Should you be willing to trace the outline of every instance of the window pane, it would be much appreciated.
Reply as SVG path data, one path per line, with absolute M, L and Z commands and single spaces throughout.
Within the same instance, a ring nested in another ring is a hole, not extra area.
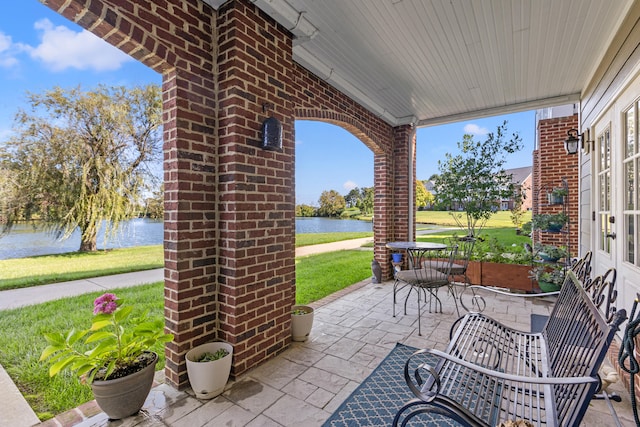
M 610 167 L 610 144 L 609 131 L 608 128 L 605 132 L 605 138 L 604 143 L 605 147 L 604 158 L 604 168 L 607 169 Z
M 611 183 L 610 172 L 607 172 L 605 175 L 606 188 L 605 189 L 606 193 L 605 194 L 605 210 L 609 211 L 611 210 L 611 206 L 610 199 L 611 189 L 610 187 Z
M 635 119 L 634 108 L 632 107 L 626 114 L 626 150 L 625 155 L 626 157 L 634 155 L 635 145 Z
M 635 197 L 634 172 L 634 161 L 630 161 L 625 164 L 625 175 L 627 191 L 625 197 L 625 204 L 627 210 L 633 210 L 634 208 Z
M 604 209 L 605 211 L 606 201 L 606 187 L 605 176 L 601 175 L 599 180 L 600 182 L 599 191 L 600 195 L 599 200 L 600 198 L 600 203 L 599 210 L 603 211 Z
M 605 169 L 605 141 L 604 134 L 598 138 L 599 154 L 600 160 L 599 158 L 600 170 L 601 171 Z
M 636 167 L 635 169 L 636 173 L 635 178 L 635 182 L 640 184 L 640 158 L 637 158 L 635 162 Z M 637 210 L 640 210 L 640 192 L 636 192 L 636 198 L 635 205 Z
M 635 236 L 634 223 L 635 219 L 634 215 L 625 215 L 625 224 L 627 231 L 627 249 L 626 260 L 631 263 L 635 263 Z

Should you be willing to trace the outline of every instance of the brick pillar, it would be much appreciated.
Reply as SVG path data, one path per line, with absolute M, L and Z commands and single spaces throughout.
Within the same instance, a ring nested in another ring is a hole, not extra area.
M 538 148 L 534 153 L 534 179 L 533 198 L 534 214 L 551 213 L 556 213 L 562 210 L 562 205 L 548 205 L 546 192 L 562 185 L 562 178 L 567 180 L 569 192 L 569 203 L 567 207 L 567 211 L 569 218 L 569 249 L 572 256 L 577 256 L 578 228 L 578 155 L 567 155 L 563 144 L 567 137 L 567 131 L 578 127 L 578 114 L 570 116 L 542 120 L 538 121 Z M 563 246 L 567 245 L 567 235 L 559 233 L 548 233 L 535 231 L 533 240 L 537 243 Z
M 415 220 L 416 216 L 415 201 L 416 153 L 416 131 L 410 124 L 393 128 L 391 151 L 375 156 L 374 161 L 375 174 L 374 178 L 375 194 L 374 220 L 375 256 L 382 268 L 384 278 L 388 279 L 392 277 L 392 266 L 390 258 L 390 251 L 384 245 L 390 241 L 410 241 L 415 239 Z M 410 194 L 413 198 L 413 203 L 409 203 Z
M 219 46 L 219 66 L 218 153 L 219 175 L 218 190 L 219 270 L 215 282 L 218 287 L 219 321 L 219 337 L 234 345 L 234 374 L 239 374 L 283 351 L 290 341 L 290 310 L 295 300 L 294 147 L 293 105 L 288 95 L 292 65 L 292 36 L 252 5 L 244 1 L 229 1 L 218 10 Z M 283 123 L 283 152 L 267 151 L 261 148 L 261 130 L 263 121 L 272 115 Z

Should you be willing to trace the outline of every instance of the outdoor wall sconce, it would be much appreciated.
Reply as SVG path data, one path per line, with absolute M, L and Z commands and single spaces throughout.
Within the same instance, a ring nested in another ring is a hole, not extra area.
M 282 151 L 282 125 L 275 117 L 271 116 L 264 121 L 262 127 L 262 148 L 271 151 Z M 264 103 L 263 106 L 263 112 L 266 112 L 273 104 Z
M 581 137 L 578 134 L 578 129 L 572 129 L 567 132 L 568 136 L 564 143 L 567 154 L 572 155 L 577 154 L 580 140 Z

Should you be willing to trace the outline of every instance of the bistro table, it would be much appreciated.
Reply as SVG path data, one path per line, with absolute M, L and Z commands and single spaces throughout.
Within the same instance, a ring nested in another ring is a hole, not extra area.
M 395 251 L 407 251 L 408 259 L 410 268 L 412 268 L 413 264 L 412 250 L 420 249 L 435 250 L 443 250 L 448 246 L 440 243 L 426 242 L 393 241 L 395 242 L 388 242 L 385 247 Z M 402 264 L 402 262 L 393 262 L 394 267 L 398 267 L 399 268 Z
M 426 242 L 415 242 L 399 241 L 394 242 L 388 242 L 386 245 L 387 248 L 394 250 L 420 249 L 428 249 L 439 250 L 444 249 L 448 246 L 440 243 Z

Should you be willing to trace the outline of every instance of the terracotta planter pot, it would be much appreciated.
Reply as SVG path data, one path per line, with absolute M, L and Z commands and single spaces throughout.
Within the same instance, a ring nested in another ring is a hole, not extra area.
M 187 352 L 185 356 L 189 381 L 197 399 L 210 399 L 219 395 L 223 392 L 228 380 L 230 374 L 232 361 L 233 348 L 229 343 L 223 342 L 213 342 L 197 346 Z M 225 349 L 229 353 L 220 359 L 201 362 L 195 361 L 204 353 L 214 353 L 220 349 Z
M 99 381 L 95 380 L 91 383 L 91 387 L 98 406 L 105 412 L 110 419 L 121 419 L 137 413 L 142 407 L 152 387 L 154 378 L 155 368 L 158 358 L 157 354 L 153 353 L 155 357 L 154 361 L 146 367 L 135 373 L 122 378 L 104 381 Z

